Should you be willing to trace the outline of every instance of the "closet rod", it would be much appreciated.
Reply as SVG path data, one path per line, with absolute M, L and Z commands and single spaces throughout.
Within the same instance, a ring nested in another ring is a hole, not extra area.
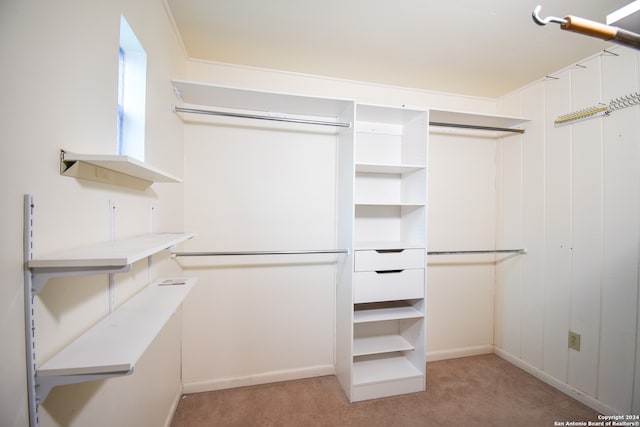
M 351 123 L 341 122 L 333 122 L 321 121 L 283 117 L 258 115 L 207 110 L 187 108 L 174 106 L 173 108 L 174 112 L 188 113 L 209 115 L 229 117 L 244 118 L 264 120 L 297 123 L 326 126 L 343 127 L 347 128 L 351 127 Z
M 558 23 L 562 29 L 612 42 L 629 47 L 640 50 L 640 34 L 612 26 L 607 25 L 579 17 L 568 15 L 563 18 L 552 16 L 545 18 L 541 18 L 539 14 L 542 6 L 538 5 L 534 9 L 532 16 L 535 23 L 542 26 L 551 23 Z
M 279 251 L 234 251 L 212 252 L 173 252 L 172 255 L 176 257 L 191 257 L 214 256 L 235 256 L 258 255 L 287 255 L 310 254 L 347 254 L 350 252 L 346 249 L 331 249 L 329 250 L 301 250 Z
M 429 125 L 432 126 L 447 127 L 458 128 L 471 129 L 493 131 L 510 132 L 523 134 L 526 130 L 522 129 L 508 128 L 485 126 L 476 125 L 458 124 L 439 122 L 430 122 Z
M 500 250 L 471 250 L 449 251 L 431 251 L 426 254 L 431 255 L 438 255 L 471 254 L 498 254 L 509 253 L 522 254 L 526 253 L 526 249 L 502 249 Z

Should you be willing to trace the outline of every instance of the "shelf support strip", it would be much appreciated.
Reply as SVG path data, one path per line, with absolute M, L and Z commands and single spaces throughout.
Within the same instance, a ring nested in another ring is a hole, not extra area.
M 34 304 L 34 294 L 33 292 L 32 273 L 28 266 L 28 261 L 32 259 L 33 243 L 33 217 L 34 209 L 33 196 L 25 193 L 24 198 L 23 243 L 24 297 L 25 333 L 27 382 L 29 421 L 31 427 L 39 427 L 38 410 L 38 406 L 36 392 L 36 366 L 35 343 Z

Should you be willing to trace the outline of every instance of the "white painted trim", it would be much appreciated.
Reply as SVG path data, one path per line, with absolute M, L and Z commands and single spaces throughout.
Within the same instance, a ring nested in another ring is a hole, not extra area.
M 455 97 L 460 98 L 491 102 L 496 102 L 500 97 L 480 96 L 432 90 L 407 86 L 379 83 L 371 81 L 365 81 L 327 76 L 286 70 L 277 69 L 218 61 L 193 57 L 188 57 L 186 62 L 199 63 L 214 66 L 232 68 L 262 73 L 270 73 L 294 77 L 315 79 L 332 82 L 339 84 L 350 84 L 385 89 L 414 92 L 427 95 Z M 406 108 L 423 110 L 429 108 L 424 106 L 402 106 Z
M 431 362 L 441 360 L 445 360 L 463 357 L 473 356 L 487 354 L 494 354 L 494 346 L 489 344 L 484 345 L 465 347 L 437 351 L 427 352 L 426 357 L 427 362 Z
M 495 346 L 495 354 L 508 362 L 530 374 L 549 385 L 595 410 L 604 415 L 618 415 L 623 414 L 623 411 L 617 410 L 598 400 L 594 397 L 590 396 L 570 385 L 555 378 L 543 371 L 527 363 L 513 355 Z
M 335 367 L 332 365 L 322 365 L 312 367 L 286 370 L 274 371 L 252 375 L 193 382 L 183 384 L 183 394 L 187 394 L 218 390 L 271 383 L 330 375 L 335 375 Z
M 183 393 L 183 387 L 181 386 L 177 391 L 177 392 L 172 403 L 170 410 L 167 415 L 163 424 L 164 427 L 170 427 L 171 424 L 180 401 L 181 401 Z

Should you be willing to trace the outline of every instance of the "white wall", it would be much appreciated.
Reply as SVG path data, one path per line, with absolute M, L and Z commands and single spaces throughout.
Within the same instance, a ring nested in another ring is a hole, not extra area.
M 202 251 L 309 250 L 335 248 L 336 231 L 335 214 L 336 136 L 330 131 L 302 125 L 271 124 L 243 119 L 227 119 L 217 124 L 193 123 L 185 126 L 185 222 L 187 228 L 198 230 L 198 237 L 184 247 L 189 250 Z M 186 274 L 198 276 L 200 284 L 185 304 L 184 355 L 183 379 L 186 392 L 190 392 L 333 373 L 334 292 L 335 264 L 333 255 L 296 255 L 181 259 Z
M 639 106 L 616 111 L 610 117 L 593 119 L 555 128 L 553 122 L 558 116 L 638 91 L 639 75 L 638 52 L 619 47 L 614 55 L 603 53 L 555 74 L 556 78 L 538 82 L 504 97 L 501 102 L 502 113 L 521 115 L 532 119 L 524 136 L 505 139 L 499 145 L 498 187 L 499 245 L 522 245 L 528 249 L 528 254 L 500 264 L 496 318 L 496 343 L 501 354 L 549 381 L 606 412 L 638 413 L 640 396 L 633 393 L 637 362 L 638 282 L 638 244 L 640 236 Z M 568 330 L 581 333 L 581 351 L 568 349 Z
M 429 138 L 428 251 L 483 250 L 495 248 L 495 157 L 496 141 L 494 133 L 437 128 L 432 128 Z M 434 360 L 493 352 L 495 267 L 496 257 L 492 255 L 435 255 L 428 258 L 427 336 L 428 360 Z
M 125 237 L 150 231 L 183 230 L 182 185 L 155 184 L 146 192 L 83 181 L 59 175 L 59 149 L 89 154 L 115 154 L 119 24 L 121 12 L 125 15 L 148 53 L 147 124 L 146 160 L 151 164 L 174 174 L 183 175 L 182 122 L 169 110 L 174 98 L 169 80 L 184 73 L 184 57 L 162 2 L 149 0 L 135 1 L 90 2 L 75 0 L 52 2 L 8 0 L 0 4 L 0 40 L 3 62 L 0 72 L 3 83 L 3 95 L 0 101 L 0 127 L 3 131 L 1 176 L 3 207 L 1 230 L 3 284 L 0 288 L 0 353 L 2 386 L 0 390 L 0 424 L 4 426 L 23 426 L 28 424 L 24 340 L 22 248 L 22 198 L 25 193 L 33 194 L 35 201 L 35 255 L 109 239 L 109 201 L 116 203 L 115 237 Z M 169 322 L 137 366 L 134 375 L 113 380 L 56 388 L 40 408 L 40 425 L 164 425 L 180 393 L 180 313 Z M 37 359 L 40 364 L 108 312 L 107 276 L 52 280 L 36 299 L 36 321 Z M 135 264 L 131 273 L 116 276 L 116 303 L 120 304 L 144 286 L 150 276 L 179 274 L 180 268 L 166 253 L 155 257 L 149 272 L 146 260 Z

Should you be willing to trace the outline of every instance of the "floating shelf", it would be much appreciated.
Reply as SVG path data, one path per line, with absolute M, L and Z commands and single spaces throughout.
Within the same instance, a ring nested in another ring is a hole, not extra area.
M 60 171 L 61 175 L 74 177 L 99 182 L 132 187 L 140 189 L 145 189 L 155 182 L 176 183 L 183 182 L 180 178 L 144 163 L 131 157 L 122 155 L 84 155 L 61 151 L 60 160 Z
M 37 377 L 118 373 L 129 373 L 168 320 L 172 316 L 196 283 L 196 278 L 159 279 L 146 287 L 118 309 L 86 332 L 59 353 L 37 368 Z

